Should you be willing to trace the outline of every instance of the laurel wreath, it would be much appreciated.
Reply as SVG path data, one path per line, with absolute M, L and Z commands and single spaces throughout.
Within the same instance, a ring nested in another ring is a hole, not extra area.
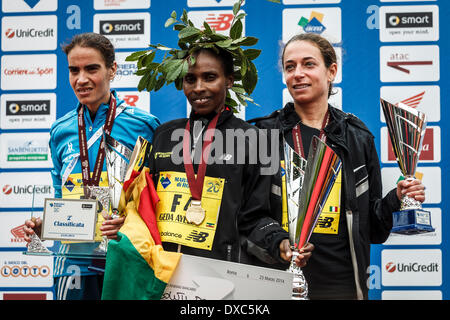
M 258 38 L 242 35 L 243 28 L 242 19 L 247 15 L 240 11 L 243 0 L 238 0 L 233 7 L 233 16 L 229 36 L 216 33 L 205 20 L 203 24 L 203 30 L 196 27 L 188 17 L 184 8 L 181 16 L 178 21 L 177 14 L 174 10 L 165 23 L 165 27 L 173 26 L 174 31 L 178 31 L 178 48 L 170 48 L 161 44 L 154 45 L 150 44 L 149 49 L 135 52 L 127 57 L 125 61 L 137 61 L 137 76 L 141 77 L 137 89 L 156 92 L 164 86 L 174 83 L 177 90 L 182 90 L 183 80 L 188 71 L 189 65 L 195 65 L 193 53 L 202 48 L 210 48 L 219 53 L 218 48 L 228 51 L 233 56 L 234 68 L 234 84 L 231 90 L 235 95 L 237 101 L 233 99 L 228 89 L 225 104 L 230 107 L 236 112 L 236 107 L 240 104 L 247 107 L 247 101 L 256 104 L 251 95 L 255 88 L 258 80 L 257 70 L 253 62 L 260 54 L 262 50 L 250 48 L 246 49 L 241 48 L 254 46 L 258 42 Z M 154 62 L 157 51 L 165 53 L 161 62 Z

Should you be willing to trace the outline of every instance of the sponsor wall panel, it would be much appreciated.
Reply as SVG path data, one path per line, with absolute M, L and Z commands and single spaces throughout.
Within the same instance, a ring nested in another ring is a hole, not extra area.
M 442 300 L 442 291 L 436 290 L 421 290 L 423 291 L 417 290 L 386 290 L 382 292 L 382 299 L 385 300 Z
M 3 55 L 1 59 L 1 73 L 2 71 L 1 86 L 1 90 L 26 90 L 49 89 L 56 89 L 57 69 L 56 71 L 57 57 L 55 54 L 37 54 L 35 55 Z
M 57 108 L 56 103 L 56 93 L 35 93 L 31 94 L 5 94 L 1 95 L 0 129 L 10 129 L 14 130 L 23 129 L 50 129 L 51 126 L 56 119 L 56 112 Z
M 31 208 L 35 207 L 42 208 L 43 204 L 42 198 L 54 196 L 50 172 L 34 172 L 0 172 L 0 208 Z M 34 192 L 37 197 L 33 198 L 33 192 Z
M 53 292 L 51 291 L 0 291 L 0 300 L 53 300 Z
M 53 257 L 37 256 L 24 255 L 22 252 L 10 252 L 4 251 L 0 253 L 0 287 L 53 287 Z
M 5 133 L 0 136 L 0 149 L 1 153 L 0 158 L 0 168 L 48 168 L 52 167 L 52 164 L 49 145 L 49 133 L 33 133 L 33 135 L 21 133 Z
M 405 250 L 401 249 L 396 250 L 388 249 L 382 250 L 382 282 L 384 286 L 440 286 L 442 283 L 442 251 L 438 249 L 423 250 L 419 249 L 410 250 L 412 249 Z
M 6 17 L 2 18 L 2 30 L 4 30 L 1 36 L 2 38 L 2 51 L 30 51 L 55 50 L 57 46 L 57 15 L 39 15 L 37 16 L 22 16 Z M 24 26 L 24 20 L 26 23 Z
M 445 0 L 383 0 L 371 2 L 356 0 L 283 0 L 278 4 L 263 0 L 251 0 L 246 2 L 241 11 L 247 14 L 244 24 L 245 34 L 260 39 L 255 47 L 263 50 L 255 62 L 260 77 L 252 98 L 259 104 L 241 108 L 238 116 L 247 119 L 267 115 L 291 100 L 283 79 L 280 59 L 282 44 L 295 34 L 308 31 L 320 34 L 332 42 L 338 57 L 338 73 L 334 82 L 336 94 L 330 97 L 329 103 L 362 119 L 374 135 L 382 169 L 383 195 L 394 187 L 400 172 L 390 149 L 386 126 L 379 102 L 380 96 L 393 103 L 403 102 L 427 114 L 428 127 L 418 170 L 422 174 L 427 196 L 424 208 L 432 212 L 432 222 L 437 232 L 409 237 L 392 235 L 385 244 L 372 246 L 371 261 L 380 271 L 380 286 L 372 286 L 369 295 L 370 299 L 396 299 L 402 291 L 406 297 L 422 296 L 428 292 L 436 299 L 449 299 L 450 293 L 445 267 L 450 262 L 446 251 L 450 240 L 447 232 L 449 220 L 446 196 L 449 192 L 446 183 L 450 177 L 446 168 L 449 156 L 446 140 L 450 114 L 440 111 L 450 100 L 448 69 L 449 65 L 450 39 L 445 36 L 448 28 L 439 18 L 450 16 L 450 2 Z M 7 219 L 0 240 L 0 253 L 23 250 L 23 244 L 18 242 L 7 244 L 11 239 L 11 231 L 30 210 L 32 203 L 29 186 L 36 184 L 43 186 L 39 198 L 52 197 L 50 170 L 52 160 L 33 160 L 24 144 L 43 147 L 52 123 L 74 108 L 78 104 L 68 81 L 67 58 L 59 47 L 77 33 L 96 31 L 104 33 L 116 45 L 117 75 L 111 85 L 130 106 L 150 111 L 163 122 L 186 116 L 190 109 L 184 95 L 172 85 L 155 93 L 137 92 L 136 63 L 125 61 L 126 56 L 137 50 L 145 49 L 149 43 L 176 47 L 178 39 L 176 33 L 163 26 L 173 9 L 180 17 L 183 7 L 197 26 L 205 20 L 215 26 L 217 32 L 227 33 L 230 26 L 229 15 L 236 0 L 169 0 L 161 1 L 139 0 L 94 0 L 81 3 L 67 0 L 1 0 L 1 18 L 0 138 L 0 226 Z M 392 280 L 381 272 L 385 267 L 382 261 L 382 251 L 399 249 L 424 250 L 425 255 L 441 250 L 441 282 L 433 280 L 431 289 L 423 286 L 384 285 Z M 14 287 L 9 281 L 4 291 L 27 292 L 21 282 Z M 17 152 L 9 155 L 10 159 L 27 159 L 31 161 L 10 161 L 4 152 L 15 143 Z M 29 285 L 33 293 L 36 289 Z

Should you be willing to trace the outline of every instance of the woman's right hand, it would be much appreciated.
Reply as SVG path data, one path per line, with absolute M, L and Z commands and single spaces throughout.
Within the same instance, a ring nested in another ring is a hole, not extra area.
M 39 218 L 32 217 L 34 218 L 29 219 L 25 221 L 25 224 L 23 229 L 25 233 L 24 238 L 27 243 L 31 242 L 31 237 L 34 233 L 40 237 L 41 232 L 42 220 Z

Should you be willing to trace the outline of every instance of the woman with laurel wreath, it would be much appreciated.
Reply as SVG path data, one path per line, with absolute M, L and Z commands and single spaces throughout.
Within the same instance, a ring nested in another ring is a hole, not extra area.
M 146 52 L 138 52 L 130 56 L 130 60 L 138 60 L 142 68 L 136 73 L 143 76 L 139 86 L 150 91 L 160 89 L 164 83 L 175 82 L 176 87 L 183 90 L 192 108 L 189 118 L 177 119 L 161 125 L 155 132 L 149 162 L 160 201 L 157 205 L 156 212 L 158 227 L 165 250 L 182 252 L 192 255 L 235 262 L 255 263 L 255 257 L 259 258 L 259 264 L 290 263 L 292 253 L 289 247 L 288 233 L 281 228 L 276 217 L 271 216 L 268 202 L 271 183 L 271 176 L 261 174 L 262 165 L 259 161 L 253 162 L 252 157 L 258 153 L 258 143 L 249 136 L 258 137 L 258 129 L 235 116 L 232 109 L 236 104 L 229 96 L 228 91 L 233 88 L 240 101 L 252 99 L 248 96 L 256 84 L 257 72 L 251 60 L 257 56 L 255 49 L 239 50 L 242 43 L 248 46 L 256 43 L 253 37 L 241 37 L 242 27 L 239 2 L 234 8 L 235 19 L 228 37 L 215 33 L 205 21 L 203 31 L 194 27 L 184 12 L 180 22 L 173 28 L 179 32 L 179 49 L 170 49 L 171 56 L 160 63 L 154 63 L 155 51 L 163 47 L 159 45 Z M 311 254 L 312 246 L 308 246 L 304 253 L 298 256 L 295 261 L 300 266 L 305 265 Z M 165 25 L 177 23 L 175 11 Z M 242 85 L 234 84 L 236 78 L 242 81 Z

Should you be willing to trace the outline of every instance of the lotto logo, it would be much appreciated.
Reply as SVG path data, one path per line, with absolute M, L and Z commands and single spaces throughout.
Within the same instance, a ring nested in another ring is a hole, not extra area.
M 0 269 L 0 275 L 3 277 L 27 277 L 31 276 L 32 277 L 46 277 L 50 275 L 50 269 L 49 267 L 45 265 L 40 267 L 36 266 L 32 266 L 32 267 L 25 265 L 21 266 L 17 265 L 10 266 L 6 265 Z

